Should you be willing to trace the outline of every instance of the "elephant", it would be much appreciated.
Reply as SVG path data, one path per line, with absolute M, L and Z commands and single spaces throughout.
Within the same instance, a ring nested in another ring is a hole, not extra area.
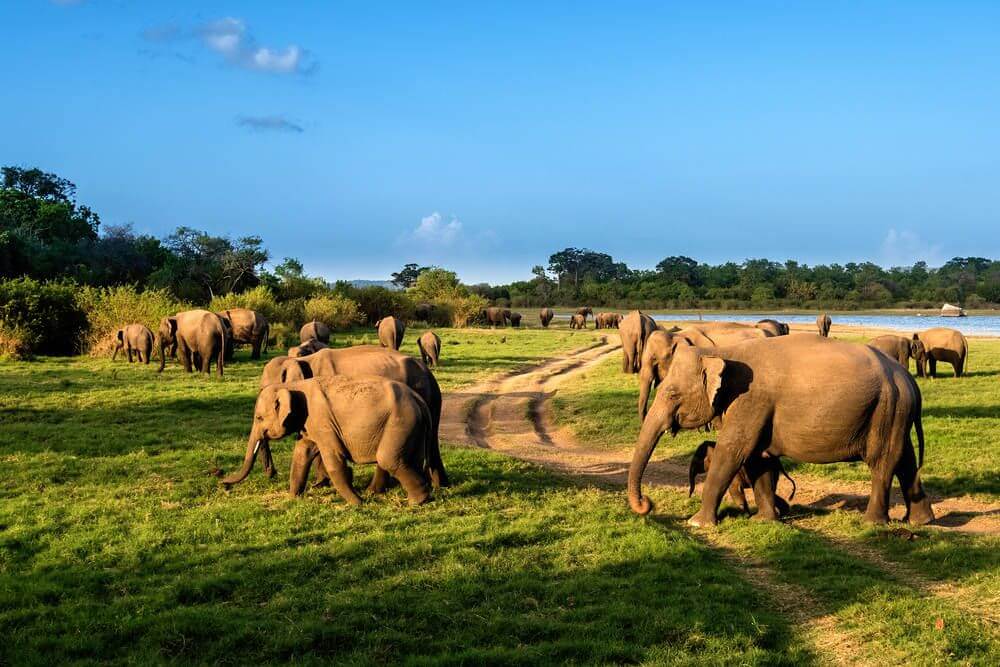
M 480 311 L 480 316 L 484 321 L 486 325 L 493 327 L 499 326 L 504 327 L 507 323 L 509 311 L 499 307 L 488 307 Z
M 225 348 L 227 334 L 222 318 L 212 312 L 200 309 L 180 312 L 162 319 L 158 331 L 158 339 L 161 359 L 158 372 L 163 372 L 166 360 L 166 349 L 176 345 L 185 371 L 192 372 L 192 367 L 197 366 L 202 372 L 210 373 L 212 360 L 216 359 L 218 376 L 223 376 Z
M 696 450 L 689 467 L 689 497 L 694 493 L 697 475 L 708 473 L 711 467 L 712 454 L 717 443 L 713 441 L 703 441 Z M 765 457 L 764 461 L 773 467 L 773 477 L 774 486 L 770 491 L 770 496 L 779 516 L 786 516 L 791 512 L 787 501 L 777 495 L 777 484 L 779 475 L 783 475 L 792 485 L 792 491 L 789 497 L 789 501 L 793 499 L 796 491 L 796 484 L 783 467 L 779 457 Z M 747 516 L 751 515 L 744 490 L 753 489 L 749 473 L 745 467 L 741 467 L 728 488 L 728 492 L 731 499 Z
M 586 329 L 586 317 L 583 315 L 578 313 L 571 316 L 569 325 L 570 329 Z
M 143 324 L 133 323 L 126 326 L 116 332 L 116 340 L 112 360 L 116 359 L 118 352 L 124 348 L 130 364 L 133 360 L 133 351 L 137 354 L 139 363 L 149 364 L 154 342 L 154 336 L 151 330 Z
M 318 457 L 337 492 L 348 503 L 358 505 L 363 501 L 352 486 L 353 475 L 347 463 L 373 463 L 399 480 L 406 493 L 409 505 L 418 505 L 430 500 L 429 484 L 424 471 L 427 443 L 432 436 L 432 419 L 427 405 L 412 389 L 401 383 L 378 377 L 323 376 L 284 384 L 272 384 L 261 389 L 258 395 L 243 466 L 250 469 L 260 449 L 292 433 L 302 434 L 293 451 L 289 485 L 290 496 L 296 497 L 303 493 L 313 460 Z
M 936 378 L 936 365 L 938 361 L 949 363 L 953 366 L 955 377 L 961 377 L 967 370 L 967 366 L 969 349 L 967 340 L 962 333 L 954 329 L 942 327 L 937 327 L 913 335 L 923 343 L 929 363 L 929 377 Z
M 267 352 L 268 339 L 270 330 L 268 321 L 264 316 L 253 310 L 242 308 L 234 308 L 216 313 L 229 323 L 232 330 L 232 344 L 248 344 L 252 347 L 251 358 L 255 360 L 260 359 L 262 351 Z M 231 352 L 231 348 L 227 346 L 227 352 Z
M 432 331 L 428 330 L 418 338 L 417 343 L 423 362 L 429 367 L 437 367 L 440 357 L 441 342 L 439 336 Z
M 638 406 L 640 423 L 645 419 L 650 391 L 661 383 L 666 377 L 674 351 L 678 345 L 693 346 L 710 349 L 721 346 L 737 344 L 747 340 L 758 340 L 771 337 L 768 333 L 760 329 L 749 327 L 732 329 L 718 329 L 709 335 L 697 329 L 686 329 L 674 331 L 654 331 L 646 341 L 642 353 L 639 376 L 639 393 Z
M 509 316 L 510 323 L 512 327 L 516 328 L 520 328 L 522 318 L 522 314 L 518 312 L 512 312 Z
M 593 317 L 593 312 L 592 308 L 588 306 L 589 307 L 581 307 L 576 310 L 576 314 L 583 316 L 585 322 L 588 315 Z
M 764 319 L 759 321 L 758 321 L 755 327 L 769 333 L 773 336 L 789 335 L 789 324 L 772 319 Z
M 414 311 L 415 320 L 420 321 L 429 322 L 435 311 L 435 307 L 433 304 L 424 302 L 416 305 Z
M 441 459 L 438 435 L 442 406 L 441 390 L 433 374 L 424 363 L 405 354 L 376 345 L 361 345 L 347 348 L 321 350 L 311 355 L 295 358 L 280 356 L 273 358 L 264 366 L 259 383 L 260 388 L 273 384 L 330 375 L 359 376 L 377 376 L 403 383 L 415 391 L 429 407 L 433 423 L 432 438 L 428 445 L 427 457 L 430 476 L 434 486 L 449 486 L 448 477 Z M 250 468 L 244 468 L 222 481 L 231 485 L 243 481 L 250 472 Z M 384 488 L 385 480 L 377 471 L 369 489 L 376 492 Z M 264 457 L 265 470 L 269 475 L 273 474 L 270 464 L 270 451 L 265 447 Z M 323 484 L 325 476 L 321 470 L 317 484 Z
M 314 353 L 320 350 L 329 348 L 328 345 L 316 339 L 310 339 L 310 340 L 297 346 L 294 346 L 288 349 L 287 356 L 292 357 L 303 357 Z
M 917 377 L 924 377 L 926 373 L 927 354 L 924 345 L 915 335 L 911 338 L 895 335 L 883 335 L 875 338 L 868 342 L 869 346 L 882 352 L 899 363 L 905 368 L 909 369 L 909 358 L 914 358 Z
M 653 318 L 638 310 L 634 310 L 627 314 L 622 320 L 619 326 L 619 334 L 621 339 L 623 355 L 622 373 L 639 373 L 645 340 L 658 328 Z
M 596 329 L 613 328 L 618 328 L 623 317 L 621 314 L 606 312 L 597 314 L 594 319 Z
M 313 319 L 311 322 L 304 324 L 299 333 L 301 343 L 305 343 L 312 339 L 316 339 L 323 343 L 329 343 L 331 331 L 330 327 L 324 323 Z
M 392 316 L 388 316 L 376 322 L 374 327 L 377 329 L 379 342 L 383 347 L 398 350 L 401 345 L 405 330 L 405 325 L 402 320 Z
M 865 517 L 868 522 L 886 523 L 893 475 L 899 479 L 906 507 L 905 520 L 918 525 L 933 521 L 934 513 L 919 477 L 924 451 L 920 391 L 914 379 L 898 364 L 871 348 L 817 336 L 800 335 L 753 341 L 711 350 L 694 347 L 678 347 L 654 403 L 641 428 L 629 472 L 628 499 L 633 512 L 647 515 L 653 504 L 641 494 L 641 478 L 658 441 L 668 429 L 674 435 L 682 429 L 698 429 L 722 416 L 712 465 L 703 488 L 701 508 L 688 522 L 698 526 L 715 525 L 720 498 L 740 468 L 745 466 L 760 506 L 756 519 L 777 519 L 776 510 L 768 495 L 773 483 L 773 471 L 768 470 L 764 458 L 786 456 L 803 462 L 824 463 L 864 460 L 872 472 L 872 489 Z M 919 456 L 915 452 L 910 432 L 915 427 Z
M 539 314 L 539 319 L 540 323 L 543 328 L 547 328 L 554 317 L 554 312 L 551 308 L 545 307 L 540 309 Z
M 825 313 L 820 313 L 817 317 L 816 324 L 819 334 L 823 337 L 828 337 L 832 325 L 832 321 L 829 315 Z

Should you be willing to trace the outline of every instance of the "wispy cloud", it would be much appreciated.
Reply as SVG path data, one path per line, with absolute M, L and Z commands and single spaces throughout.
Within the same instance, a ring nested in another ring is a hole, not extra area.
M 222 57 L 224 61 L 232 65 L 255 71 L 274 74 L 309 74 L 317 68 L 317 62 L 308 51 L 298 44 L 291 44 L 281 48 L 261 45 L 249 30 L 245 22 L 241 18 L 225 17 L 187 30 L 176 24 L 153 26 L 143 31 L 142 36 L 147 41 L 160 44 L 188 39 L 193 39 L 211 52 Z
M 279 115 L 268 115 L 266 116 L 238 116 L 236 120 L 236 125 L 255 131 L 270 131 L 300 133 L 304 132 L 304 128 L 300 125 L 287 119 L 283 116 Z
M 928 242 L 912 231 L 890 228 L 882 242 L 881 251 L 881 258 L 884 265 L 891 266 L 907 266 L 919 261 L 924 261 L 933 266 L 939 265 L 943 262 L 942 248 L 938 245 Z
M 447 222 L 439 212 L 434 212 L 422 218 L 419 225 L 412 233 L 412 238 L 417 241 L 437 246 L 451 246 L 461 239 L 463 232 L 463 224 L 456 216 L 452 216 Z

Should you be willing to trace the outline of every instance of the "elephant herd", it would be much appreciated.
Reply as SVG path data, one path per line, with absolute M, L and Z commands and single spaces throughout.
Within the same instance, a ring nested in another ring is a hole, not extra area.
M 961 332 L 939 327 L 907 336 L 880 336 L 864 346 L 828 338 L 831 322 L 826 314 L 817 319 L 818 335 L 789 335 L 788 324 L 766 319 L 754 325 L 731 322 L 696 322 L 683 329 L 660 330 L 648 315 L 633 310 L 620 323 L 624 373 L 639 373 L 638 415 L 642 425 L 629 470 L 627 497 L 632 510 L 642 515 L 651 511 L 653 505 L 641 492 L 641 478 L 658 441 L 668 430 L 674 437 L 680 430 L 715 429 L 718 440 L 701 443 L 689 467 L 690 492 L 698 475 L 706 474 L 700 510 L 688 521 L 696 525 L 715 525 L 721 499 L 726 490 L 741 509 L 749 512 L 743 490 L 752 488 L 760 519 L 776 519 L 789 510 L 787 502 L 775 494 L 779 475 L 788 476 L 779 462 L 782 456 L 809 463 L 864 461 L 872 474 L 872 487 L 865 518 L 874 523 L 887 523 L 890 491 L 894 477 L 900 483 L 908 521 L 918 525 L 934 520 L 932 507 L 919 479 L 924 453 L 921 391 L 908 370 L 909 359 L 914 358 L 917 376 L 924 376 L 927 363 L 934 378 L 937 360 L 951 363 L 959 377 L 965 372 L 969 346 Z M 658 393 L 647 410 L 651 390 L 655 387 Z

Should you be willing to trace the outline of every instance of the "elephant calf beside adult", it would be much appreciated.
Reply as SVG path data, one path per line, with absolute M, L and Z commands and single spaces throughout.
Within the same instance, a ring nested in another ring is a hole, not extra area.
M 708 473 L 711 469 L 712 456 L 716 445 L 715 441 L 703 441 L 695 451 L 689 466 L 689 497 L 693 494 L 697 476 Z M 767 457 L 764 464 L 773 467 L 773 486 L 771 490 L 774 500 L 775 507 L 779 516 L 787 516 L 790 511 L 789 503 L 777 494 L 777 484 L 780 476 L 784 476 L 791 484 L 792 490 L 789 496 L 789 501 L 793 499 L 796 491 L 796 484 L 784 469 L 779 457 Z M 741 467 L 732 481 L 728 489 L 728 493 L 732 501 L 742 510 L 745 515 L 750 516 L 750 509 L 746 498 L 745 491 L 753 488 L 749 473 L 745 467 Z
M 943 327 L 937 327 L 915 334 L 917 338 L 924 346 L 928 361 L 928 370 L 931 378 L 936 378 L 936 367 L 938 361 L 951 364 L 956 377 L 961 377 L 967 370 L 969 348 L 967 339 L 962 333 L 954 329 Z
M 384 347 L 394 350 L 398 350 L 401 345 L 405 331 L 405 324 L 399 319 L 393 316 L 388 316 L 375 323 L 380 344 Z
M 116 332 L 116 340 L 112 360 L 116 359 L 118 352 L 125 348 L 128 362 L 133 363 L 133 352 L 135 352 L 140 363 L 149 364 L 154 344 L 154 333 L 143 324 L 134 323 L 126 326 Z
M 167 348 L 176 346 L 179 358 L 186 372 L 192 372 L 193 367 L 199 368 L 202 372 L 210 373 L 213 358 L 217 363 L 217 370 L 219 377 L 223 375 L 225 349 L 227 336 L 225 324 L 220 316 L 208 310 L 198 310 L 184 311 L 162 319 L 157 334 L 160 353 L 160 365 L 157 372 L 162 372 L 165 366 Z
M 866 343 L 871 347 L 882 352 L 899 363 L 905 368 L 909 369 L 909 359 L 914 358 L 917 377 L 924 377 L 926 373 L 927 354 L 923 344 L 915 334 L 912 338 L 895 335 L 885 335 L 877 337 Z
M 920 481 L 924 442 L 921 420 L 921 395 L 915 380 L 895 362 L 868 347 L 812 336 L 788 336 L 708 350 L 692 347 L 678 348 L 640 433 L 629 472 L 628 499 L 633 511 L 646 515 L 653 505 L 641 493 L 641 478 L 657 443 L 664 432 L 700 428 L 724 414 L 711 467 L 703 488 L 701 509 L 689 521 L 695 525 L 715 525 L 720 499 L 740 468 L 745 466 L 756 495 L 759 519 L 777 519 L 773 495 L 773 472 L 766 467 L 766 457 L 786 456 L 802 462 L 825 463 L 863 460 L 872 473 L 872 490 L 864 518 L 872 523 L 886 523 L 892 478 L 898 477 L 906 507 L 906 520 L 919 525 L 934 520 L 933 509 Z M 910 433 L 915 427 L 919 454 L 915 452 Z

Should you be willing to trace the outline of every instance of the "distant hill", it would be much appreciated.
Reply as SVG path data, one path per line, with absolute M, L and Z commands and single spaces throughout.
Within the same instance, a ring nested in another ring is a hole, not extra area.
M 356 280 L 347 281 L 355 288 L 378 287 L 383 287 L 392 291 L 397 291 L 401 289 L 390 281 L 384 280 L 363 280 L 360 279 Z

